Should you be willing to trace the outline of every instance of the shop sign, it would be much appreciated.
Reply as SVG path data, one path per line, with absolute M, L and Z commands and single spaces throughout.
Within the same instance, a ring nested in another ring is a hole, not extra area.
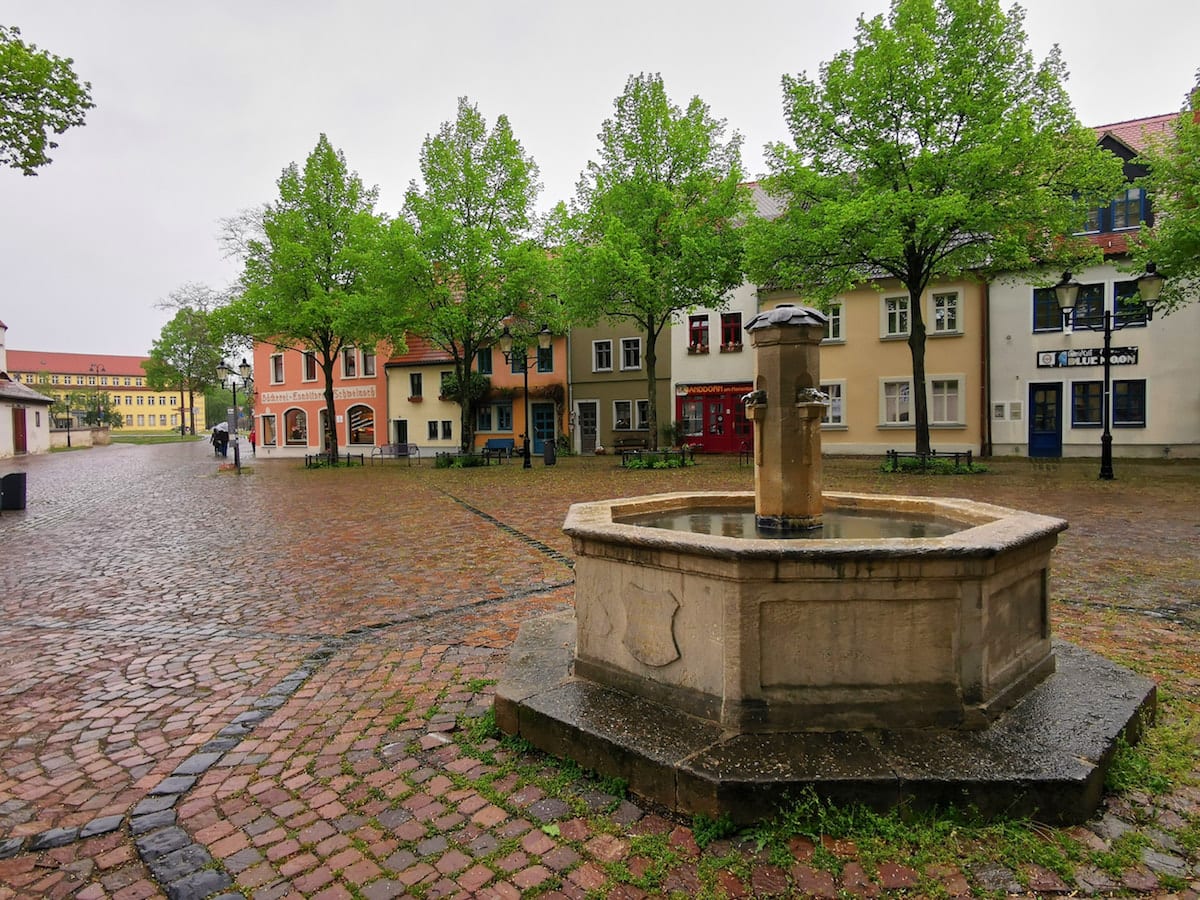
M 693 385 L 679 384 L 676 388 L 677 396 L 735 393 L 743 393 L 751 390 L 751 386 L 748 382 L 743 384 L 711 384 Z
M 1103 365 L 1104 352 L 1102 348 L 1083 348 L 1045 351 L 1037 352 L 1037 367 L 1042 368 L 1093 366 Z M 1138 347 L 1113 347 L 1110 351 L 1110 365 L 1136 365 L 1138 361 Z

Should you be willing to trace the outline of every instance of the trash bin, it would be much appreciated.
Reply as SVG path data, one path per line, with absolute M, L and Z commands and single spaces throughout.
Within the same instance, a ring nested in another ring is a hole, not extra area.
M 3 476 L 0 480 L 0 510 L 22 510 L 26 508 L 26 472 L 14 472 Z
M 556 449 L 554 441 L 547 439 L 544 443 L 543 458 L 544 456 L 544 465 L 548 466 L 552 466 L 556 464 Z

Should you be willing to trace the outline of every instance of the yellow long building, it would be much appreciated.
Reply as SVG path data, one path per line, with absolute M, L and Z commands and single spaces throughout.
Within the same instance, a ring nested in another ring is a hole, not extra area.
M 15 380 L 37 389 L 49 389 L 59 403 L 69 395 L 89 395 L 123 416 L 123 430 L 154 432 L 178 431 L 182 423 L 191 426 L 191 410 L 186 406 L 190 398 L 178 391 L 156 391 L 148 387 L 143 365 L 149 357 L 28 351 L 9 348 L 7 352 L 9 374 Z M 200 434 L 207 429 L 204 414 L 203 396 L 196 396 L 195 431 Z M 88 408 L 70 409 L 71 427 L 82 427 L 87 423 Z

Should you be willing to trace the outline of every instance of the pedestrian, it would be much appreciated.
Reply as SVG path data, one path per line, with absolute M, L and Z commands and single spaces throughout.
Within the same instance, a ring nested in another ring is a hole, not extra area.
M 215 434 L 215 440 L 217 453 L 223 458 L 227 457 L 229 437 L 229 432 L 223 429 L 218 429 Z
M 248 439 L 252 449 L 252 456 L 256 456 L 256 446 L 257 438 L 255 429 L 252 427 L 249 432 Z
M 220 430 L 214 426 L 210 439 L 210 443 L 213 445 L 214 451 L 214 456 L 220 455 L 219 440 L 218 435 L 220 434 Z

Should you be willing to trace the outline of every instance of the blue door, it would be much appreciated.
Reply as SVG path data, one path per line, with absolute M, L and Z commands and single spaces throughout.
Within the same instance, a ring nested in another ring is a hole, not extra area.
M 1030 384 L 1028 456 L 1032 457 L 1045 458 L 1056 458 L 1062 456 L 1062 383 Z
M 555 403 L 532 403 L 531 414 L 533 426 L 533 438 L 532 453 L 537 454 L 543 454 L 546 441 L 553 441 L 555 437 Z

